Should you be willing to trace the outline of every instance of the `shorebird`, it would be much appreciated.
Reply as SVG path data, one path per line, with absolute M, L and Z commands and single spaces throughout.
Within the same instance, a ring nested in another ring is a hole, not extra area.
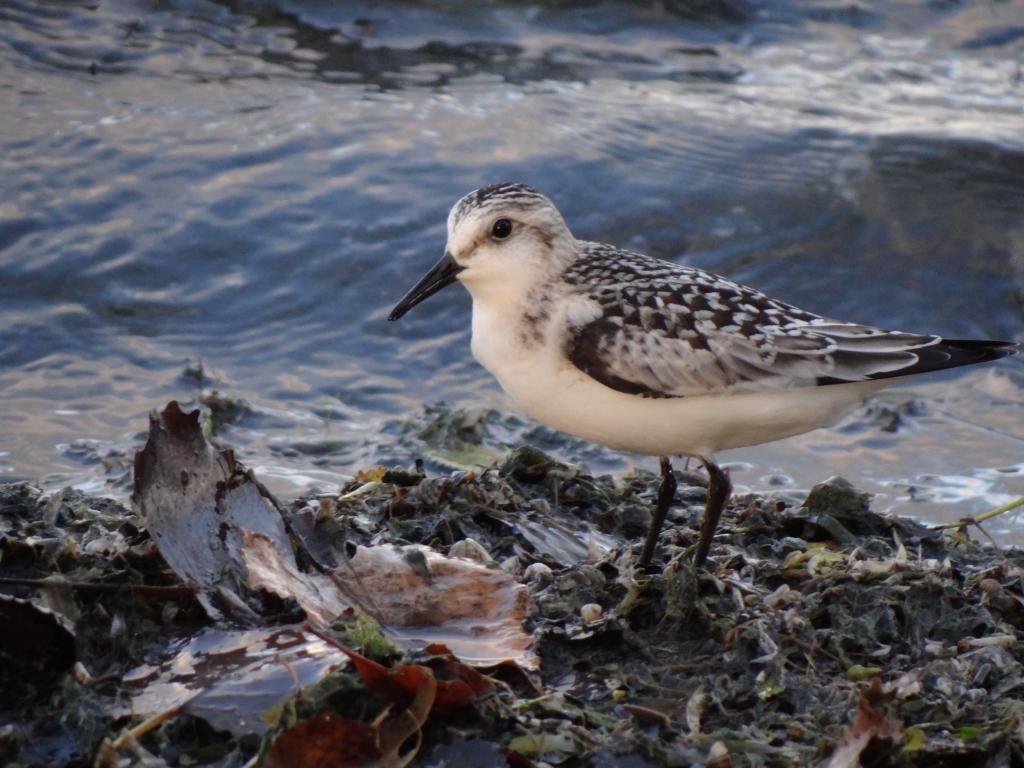
M 639 565 L 649 565 L 677 487 L 670 456 L 697 457 L 708 471 L 708 495 L 693 563 L 704 565 L 721 513 L 732 491 L 729 476 L 714 460 L 717 452 L 781 439 L 835 423 L 872 392 L 913 375 L 1002 358 L 1018 350 L 1017 344 L 1002 341 L 950 339 L 834 320 L 788 304 L 726 278 L 610 245 L 576 240 L 552 200 L 524 183 L 500 183 L 473 191 L 455 203 L 447 219 L 447 245 L 443 256 L 403 297 L 388 316 L 393 321 L 456 280 L 462 283 L 473 297 L 471 351 L 522 411 L 548 426 L 615 449 L 660 457 L 661 484 Z

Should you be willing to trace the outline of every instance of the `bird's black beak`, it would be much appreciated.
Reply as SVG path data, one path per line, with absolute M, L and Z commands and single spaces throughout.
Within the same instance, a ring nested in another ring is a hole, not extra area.
M 388 317 L 390 321 L 398 320 L 412 308 L 452 283 L 456 280 L 457 276 L 464 268 L 457 263 L 450 253 L 446 252 L 442 258 L 413 286 L 392 310 Z

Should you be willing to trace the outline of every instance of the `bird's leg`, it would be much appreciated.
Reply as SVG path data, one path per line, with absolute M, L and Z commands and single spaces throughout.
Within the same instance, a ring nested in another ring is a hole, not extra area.
M 669 508 L 674 498 L 677 487 L 676 478 L 668 457 L 660 457 L 660 463 L 662 478 L 659 490 L 655 509 L 639 563 L 640 568 L 650 563 Z
M 731 493 L 732 488 L 728 473 L 712 461 L 702 457 L 702 462 L 708 474 L 708 492 L 705 510 L 701 525 L 699 542 L 694 559 L 694 565 L 698 568 L 702 567 L 705 563 L 718 522 Z

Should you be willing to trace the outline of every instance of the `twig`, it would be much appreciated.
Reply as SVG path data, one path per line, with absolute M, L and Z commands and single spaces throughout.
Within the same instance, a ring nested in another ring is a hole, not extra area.
M 118 750 L 123 749 L 135 742 L 141 737 L 147 733 L 153 730 L 164 722 L 177 716 L 183 705 L 176 705 L 153 716 L 125 732 L 112 742 L 112 746 L 114 750 Z
M 76 591 L 97 593 L 128 592 L 136 595 L 163 600 L 178 600 L 195 598 L 198 589 L 189 586 L 177 585 L 170 586 L 140 585 L 124 583 L 101 583 L 68 581 L 58 577 L 51 576 L 40 579 L 9 577 L 0 577 L 0 586 L 24 586 L 40 588 L 68 588 Z
M 307 620 L 302 627 L 303 631 L 310 633 L 319 638 L 331 646 L 348 654 L 350 650 L 344 645 L 330 635 L 326 633 L 326 631 L 315 626 Z
M 962 528 L 972 524 L 976 525 L 987 520 L 1010 511 L 1019 507 L 1024 507 L 1024 496 L 999 507 L 976 516 L 968 516 L 954 522 L 934 525 L 930 530 L 939 530 L 955 528 Z

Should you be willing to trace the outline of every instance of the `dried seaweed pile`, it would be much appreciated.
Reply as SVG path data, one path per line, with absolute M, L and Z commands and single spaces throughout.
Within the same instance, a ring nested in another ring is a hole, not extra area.
M 736 499 L 716 538 L 714 573 L 694 573 L 688 562 L 704 500 L 700 478 L 688 475 L 668 538 L 677 540 L 659 567 L 640 574 L 632 568 L 657 488 L 657 477 L 642 472 L 615 484 L 608 478 L 592 478 L 528 448 L 513 452 L 492 472 L 416 479 L 402 472 L 362 495 L 365 483 L 350 488 L 342 519 L 367 521 L 363 529 L 385 539 L 423 541 L 444 549 L 472 538 L 503 568 L 523 575 L 536 603 L 531 627 L 538 639 L 545 689 L 563 694 L 546 726 L 559 734 L 578 725 L 604 749 L 616 743 L 658 765 L 703 763 L 715 741 L 754 764 L 813 764 L 827 756 L 851 726 L 865 682 L 878 677 L 885 685 L 889 718 L 904 722 L 899 749 L 890 750 L 889 762 L 915 764 L 1001 765 L 1024 756 L 1021 727 L 1024 710 L 1024 554 L 980 547 L 962 535 L 943 535 L 912 521 L 871 513 L 868 498 L 837 477 L 816 487 L 801 507 L 787 509 L 758 495 Z
M 179 706 L 165 722 L 133 740 L 110 741 L 133 723 L 131 700 L 175 647 L 215 625 L 193 585 L 179 583 L 135 513 L 112 502 L 68 492 L 51 498 L 26 483 L 0 487 L 0 616 L 4 627 L 0 659 L 0 762 L 28 765 L 159 764 L 220 765 L 281 764 L 270 745 L 287 729 L 361 721 L 382 729 L 415 699 L 421 718 L 382 764 L 565 765 L 1024 765 L 1024 556 L 870 511 L 867 498 L 838 478 L 814 488 L 803 505 L 789 508 L 759 495 L 734 499 L 716 538 L 709 572 L 696 572 L 688 565 L 705 493 L 698 476 L 680 473 L 680 500 L 671 514 L 656 567 L 641 572 L 634 567 L 657 487 L 657 477 L 639 472 L 620 480 L 591 476 L 531 448 L 517 449 L 487 469 L 426 475 L 421 468 L 369 468 L 338 493 L 298 501 L 285 512 L 290 533 L 301 540 L 299 563 L 334 562 L 340 575 L 359 553 L 392 545 L 424 545 L 431 557 L 465 559 L 524 585 L 530 597 L 525 626 L 539 665 L 486 667 L 489 683 L 451 712 L 435 713 L 414 694 L 390 694 L 342 663 L 284 695 L 255 729 L 231 728 L 195 704 Z M 374 590 L 356 574 L 347 580 L 363 608 L 340 615 L 329 635 L 396 669 L 432 667 L 442 689 L 445 674 L 464 674 L 441 652 L 401 651 L 373 624 Z M 248 606 L 250 628 L 295 627 L 303 609 L 279 597 Z M 414 562 L 430 585 L 433 559 Z

